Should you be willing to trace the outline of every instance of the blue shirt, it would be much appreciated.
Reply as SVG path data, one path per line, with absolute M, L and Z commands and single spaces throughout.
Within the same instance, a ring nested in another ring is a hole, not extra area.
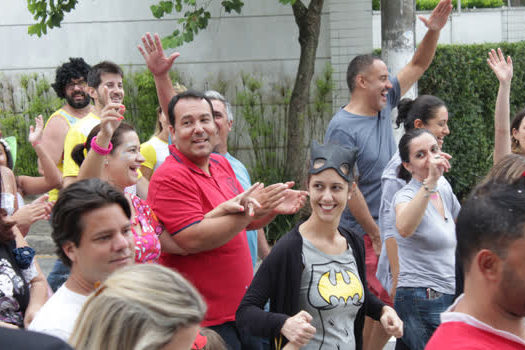
M 381 199 L 381 176 L 385 167 L 396 151 L 396 145 L 392 129 L 390 116 L 392 109 L 396 107 L 401 97 L 400 85 L 396 77 L 391 80 L 393 88 L 388 91 L 387 104 L 376 116 L 364 116 L 352 114 L 341 108 L 330 121 L 325 135 L 324 142 L 338 144 L 350 148 L 358 147 L 357 167 L 359 172 L 358 186 L 366 201 L 371 215 L 377 222 Z M 363 236 L 365 232 L 346 207 L 341 218 L 341 225 L 347 229 Z
M 251 187 L 251 183 L 250 176 L 246 168 L 239 160 L 235 158 L 227 152 L 224 156 L 230 163 L 237 179 L 242 186 L 245 191 Z M 258 255 L 257 248 L 257 230 L 246 230 L 247 237 L 251 255 L 253 268 L 255 268 L 256 263 Z

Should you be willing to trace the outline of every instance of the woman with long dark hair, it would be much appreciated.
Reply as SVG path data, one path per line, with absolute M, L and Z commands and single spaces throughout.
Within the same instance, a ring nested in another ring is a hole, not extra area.
M 357 149 L 350 150 L 334 144 L 319 145 L 315 142 L 312 146 L 308 182 L 308 189 L 312 211 L 309 218 L 280 239 L 260 267 L 240 305 L 236 317 L 238 327 L 254 335 L 271 338 L 272 349 L 279 349 L 287 344 L 288 348 L 318 349 L 322 346 L 329 348 L 362 349 L 362 335 L 365 315 L 380 320 L 387 333 L 398 337 L 402 335 L 402 324 L 394 310 L 378 299 L 367 289 L 363 241 L 359 237 L 339 226 L 340 218 L 348 200 L 355 188 L 354 173 Z M 270 299 L 270 312 L 264 312 L 264 306 Z

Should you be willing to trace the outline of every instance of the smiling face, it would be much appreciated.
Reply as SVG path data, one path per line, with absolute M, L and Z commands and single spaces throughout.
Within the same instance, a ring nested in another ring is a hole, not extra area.
M 339 222 L 340 218 L 349 198 L 349 184 L 333 169 L 329 168 L 317 174 L 312 174 L 309 179 L 308 190 L 310 198 L 310 203 L 312 210 L 312 215 L 325 222 Z
M 430 134 L 425 132 L 425 133 L 411 140 L 409 146 L 409 162 L 407 163 L 403 162 L 403 166 L 409 171 L 416 180 L 421 181 L 428 177 L 429 169 L 429 161 L 431 157 L 434 157 L 440 153 L 440 149 L 437 140 Z
M 109 204 L 109 205 L 99 208 L 90 211 L 81 216 L 81 223 L 82 231 L 78 247 L 71 241 L 66 242 L 63 246 L 63 250 L 70 260 L 72 264 L 72 273 L 91 285 L 98 281 L 104 281 L 110 273 L 119 268 L 134 263 L 134 239 L 130 227 L 130 222 L 123 210 L 118 204 Z
M 119 141 L 119 145 L 113 150 L 111 154 L 107 156 L 107 161 L 105 167 L 105 174 L 110 183 L 123 190 L 126 187 L 136 184 L 138 180 L 138 170 L 145 159 L 140 152 L 140 141 L 138 135 L 134 130 L 121 133 Z
M 211 108 L 207 101 L 203 99 L 193 98 L 185 98 L 178 101 L 174 108 L 175 122 L 175 127 L 170 126 L 172 137 L 175 141 L 177 149 L 192 162 L 202 169 L 207 167 L 209 157 L 216 143 L 217 131 L 217 127 L 213 119 Z
M 392 88 L 392 84 L 388 78 L 388 70 L 386 65 L 382 60 L 376 59 L 362 75 L 366 92 L 368 103 L 372 109 L 379 113 L 387 104 L 387 100 L 388 90 Z
M 90 102 L 90 97 L 87 91 L 87 83 L 83 77 L 79 78 L 72 78 L 68 84 L 66 84 L 64 93 L 67 103 L 72 107 L 76 109 L 80 109 L 86 107 Z
M 102 73 L 100 77 L 101 78 L 101 82 L 97 89 L 90 88 L 90 95 L 94 100 L 97 108 L 101 109 L 109 103 L 106 97 L 106 94 L 104 90 L 105 86 L 108 90 L 109 94 L 110 102 L 114 103 L 121 104 L 124 98 L 124 93 L 122 76 L 120 74 L 110 73 Z
M 433 118 L 428 120 L 427 124 L 424 124 L 424 128 L 431 132 L 436 138 L 440 149 L 442 148 L 445 137 L 450 134 L 448 126 L 448 111 L 445 106 L 441 106 L 441 107 L 437 109 Z

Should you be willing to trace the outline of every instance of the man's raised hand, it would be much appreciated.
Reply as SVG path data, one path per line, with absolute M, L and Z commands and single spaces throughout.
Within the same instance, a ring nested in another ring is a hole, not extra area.
M 156 32 L 153 39 L 150 33 L 146 33 L 146 34 L 142 36 L 142 42 L 144 47 L 137 45 L 138 49 L 144 58 L 148 68 L 153 75 L 156 76 L 167 74 L 173 64 L 174 60 L 181 54 L 177 52 L 173 53 L 169 56 L 165 55 L 159 35 Z
M 441 0 L 438 4 L 434 9 L 428 19 L 422 16 L 417 16 L 424 24 L 428 29 L 428 30 L 439 31 L 446 25 L 449 16 L 453 8 L 451 0 Z

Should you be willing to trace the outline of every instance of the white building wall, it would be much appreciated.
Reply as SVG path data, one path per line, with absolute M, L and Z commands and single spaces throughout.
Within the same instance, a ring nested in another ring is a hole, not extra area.
M 372 9 L 370 0 L 331 0 L 329 3 L 329 18 L 330 44 L 331 64 L 333 68 L 333 78 L 335 86 L 333 94 L 333 109 L 336 110 L 349 101 L 349 93 L 346 80 L 346 73 L 348 64 L 352 58 L 360 54 L 372 52 Z
M 449 19 L 449 22 L 442 31 L 439 41 L 440 44 L 466 44 L 493 43 L 505 41 L 513 42 L 525 40 L 525 8 L 503 8 L 499 9 L 490 9 L 464 10 L 460 13 L 453 12 Z M 381 16 L 379 11 L 374 11 L 373 16 L 373 45 L 374 49 L 381 47 Z M 420 42 L 426 32 L 426 28 L 422 22 L 416 18 L 416 41 Z M 417 12 L 417 15 L 430 16 L 430 11 Z
M 140 42 L 141 35 L 146 32 L 158 32 L 162 37 L 175 30 L 176 18 L 172 16 L 162 20 L 154 19 L 148 6 L 158 2 L 153 0 L 83 0 L 72 13 L 66 14 L 61 28 L 54 28 L 41 38 L 27 35 L 27 26 L 33 22 L 24 1 L 1 2 L 0 40 L 4 54 L 0 56 L 0 71 L 8 74 L 25 73 L 33 71 L 52 73 L 57 66 L 71 57 L 82 56 L 90 65 L 106 59 L 134 69 L 144 67 L 143 60 L 136 47 Z M 290 5 L 281 5 L 277 0 L 265 1 L 246 1 L 242 14 L 227 14 L 220 10 L 218 0 L 210 10 L 212 14 L 208 29 L 198 34 L 193 42 L 178 48 L 181 54 L 174 65 L 187 80 L 191 80 L 196 88 L 203 89 L 207 81 L 220 75 L 221 79 L 230 80 L 239 77 L 241 71 L 261 74 L 264 80 L 272 81 L 295 77 L 299 56 L 298 31 Z M 317 53 L 318 63 L 316 68 L 320 71 L 330 59 L 329 25 L 327 11 L 322 20 L 321 36 Z

